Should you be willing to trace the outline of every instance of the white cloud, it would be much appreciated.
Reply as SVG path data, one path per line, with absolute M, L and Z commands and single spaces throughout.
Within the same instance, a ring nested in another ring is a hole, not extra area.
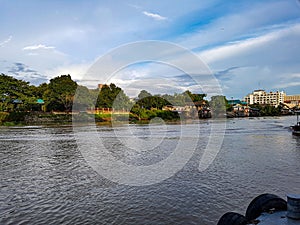
M 241 10 L 237 10 L 211 20 L 208 24 L 203 25 L 191 32 L 183 34 L 179 39 L 179 43 L 189 48 L 203 48 L 209 46 L 217 45 L 236 40 L 257 36 L 275 29 L 281 26 L 289 26 L 289 24 L 282 24 L 284 20 L 287 23 L 287 11 L 290 17 L 299 16 L 299 9 L 295 8 L 289 1 L 276 1 L 271 4 L 265 3 L 261 1 L 253 2 L 253 7 L 242 7 Z
M 296 24 L 287 24 L 268 31 L 254 38 L 250 38 L 239 41 L 226 43 L 224 45 L 197 53 L 210 67 L 214 71 L 227 71 L 227 74 L 219 74 L 218 78 L 222 86 L 225 95 L 241 98 L 255 89 L 265 89 L 269 91 L 284 90 L 289 94 L 295 94 L 299 93 L 299 68 L 298 56 L 300 49 L 299 41 L 300 33 L 300 23 Z M 238 69 L 232 70 L 229 69 L 237 66 Z
M 296 86 L 300 87 L 300 82 L 297 82 L 293 81 L 291 82 L 282 84 L 282 83 L 278 85 L 275 86 L 275 88 L 280 88 L 280 89 L 284 88 L 293 87 L 298 87 Z
M 122 88 L 125 92 L 125 93 L 131 97 L 136 97 L 141 90 L 146 90 L 150 92 L 152 94 L 161 94 L 170 93 L 168 94 L 180 93 L 184 91 L 185 90 L 176 80 L 172 80 L 160 77 L 155 77 L 157 78 L 144 78 L 132 80 L 127 80 L 125 81 L 122 79 L 115 78 L 110 80 L 110 82 L 114 83 Z
M 270 44 L 284 37 L 287 37 L 294 34 L 300 35 L 300 24 L 295 24 L 295 25 L 274 31 L 260 36 L 255 38 L 251 38 L 240 41 L 235 42 L 231 42 L 230 44 L 204 51 L 200 52 L 199 56 L 204 59 L 207 63 L 211 63 L 217 61 L 218 61 L 239 55 L 246 52 L 259 51 L 259 48 Z
M 55 47 L 51 46 L 47 46 L 42 44 L 38 44 L 38 45 L 27 46 L 22 49 L 25 50 L 32 50 L 47 49 L 55 49 Z
M 225 58 L 232 57 L 236 55 L 240 54 L 249 50 L 252 48 L 257 47 L 271 40 L 275 36 L 268 35 L 260 37 L 248 39 L 241 41 L 218 47 L 208 50 L 201 52 L 200 55 L 201 58 L 204 58 L 207 63 L 210 63 L 221 60 Z
M 296 87 L 300 87 L 300 73 L 288 73 L 280 76 L 278 76 L 280 81 L 273 87 L 278 88 L 283 88 Z
M 140 10 L 142 7 L 134 4 L 127 4 L 128 6 L 133 8 L 136 9 Z
M 286 84 L 296 84 L 295 93 L 299 80 L 294 81 L 298 76 L 300 69 L 298 57 L 300 50 L 299 40 L 300 34 L 300 22 L 298 28 L 294 23 L 299 21 L 299 8 L 290 1 L 280 0 L 267 3 L 256 1 L 252 2 L 230 3 L 223 10 L 219 0 L 191 0 L 188 4 L 182 3 L 169 7 L 171 1 L 149 2 L 140 2 L 136 5 L 120 4 L 120 7 L 115 7 L 115 3 L 96 3 L 88 16 L 80 4 L 73 4 L 71 11 L 61 9 L 60 14 L 51 15 L 44 20 L 26 20 L 32 18 L 24 16 L 23 9 L 18 15 L 24 19 L 24 24 L 33 24 L 29 28 L 25 26 L 13 27 L 14 21 L 9 17 L 5 17 L 7 28 L 3 26 L 3 34 L 8 34 L 0 39 L 0 59 L 23 63 L 49 78 L 63 74 L 71 74 L 73 79 L 80 79 L 85 70 L 82 62 L 89 62 L 97 56 L 105 53 L 111 48 L 130 42 L 148 39 L 155 40 L 172 41 L 196 52 L 210 66 L 213 71 L 224 71 L 235 66 L 242 69 L 229 70 L 226 74 L 219 74 L 221 85 L 229 96 L 237 96 L 244 95 L 258 87 L 267 88 L 282 87 Z M 120 85 L 136 88 L 149 86 L 155 91 L 173 90 L 189 84 L 184 81 L 172 82 L 170 77 L 183 74 L 180 68 L 171 70 L 166 66 L 156 66 L 152 64 L 123 74 L 118 81 Z M 191 70 L 193 65 L 186 57 L 173 58 L 172 65 L 183 64 Z M 100 79 L 100 75 L 105 73 L 97 73 L 99 77 L 88 76 L 83 82 L 90 81 L 91 87 L 95 87 Z M 151 78 L 163 78 L 159 81 L 148 79 L 146 83 L 140 82 L 147 75 Z M 152 49 L 142 48 L 136 55 L 148 51 L 160 51 L 160 49 Z M 135 53 L 130 52 L 125 56 L 134 58 Z M 43 11 L 38 10 L 30 12 L 37 15 Z M 10 42 L 12 38 L 9 34 L 13 34 L 13 46 Z M 289 78 L 283 81 L 282 74 Z M 200 77 L 201 84 L 207 82 Z M 155 19 L 154 23 L 148 22 Z M 64 52 L 57 51 L 61 48 Z M 6 68 L 2 66 L 4 73 Z M 106 72 L 105 68 L 100 70 Z M 71 19 L 76 16 L 76 20 Z
M 131 67 L 121 70 L 114 74 L 115 75 L 106 82 L 110 83 L 114 83 L 119 86 L 131 97 L 137 96 L 140 91 L 144 89 L 148 91 L 153 94 L 168 94 L 181 93 L 186 90 L 190 90 L 196 93 L 200 93 L 204 92 L 210 95 L 208 96 L 214 95 L 219 89 L 217 88 L 212 76 L 201 76 L 201 81 L 199 83 L 190 76 L 179 70 L 169 65 L 164 64 L 160 63 L 152 63 L 146 63 L 141 66 L 137 65 L 132 65 Z
M 292 74 L 291 73 L 290 78 L 300 78 L 300 73 L 296 73 L 298 74 Z
M 156 20 L 166 20 L 167 18 L 162 16 L 158 14 L 145 11 L 143 11 L 143 14 L 147 16 Z
M 84 76 L 88 69 L 91 65 L 88 63 L 83 63 L 81 64 L 67 64 L 62 66 L 58 66 L 53 69 L 45 71 L 45 75 L 49 78 L 52 78 L 57 76 L 70 74 L 73 80 L 79 81 L 77 82 L 82 85 L 86 85 L 90 87 L 93 87 L 94 85 L 95 89 L 97 85 L 97 81 L 96 83 L 87 82 L 84 80 Z
M 7 39 L 0 43 L 0 47 L 4 46 L 6 44 L 11 41 L 12 37 L 13 36 L 9 36 L 9 38 L 7 38 Z

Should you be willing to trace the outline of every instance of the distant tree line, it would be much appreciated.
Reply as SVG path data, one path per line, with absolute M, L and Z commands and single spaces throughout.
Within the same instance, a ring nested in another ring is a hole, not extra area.
M 49 83 L 43 83 L 38 86 L 34 86 L 29 83 L 4 74 L 0 74 L 0 111 L 36 111 L 41 110 L 41 103 L 37 101 L 39 99 L 43 100 L 43 111 L 72 111 L 73 101 L 82 108 L 94 107 L 97 108 L 112 108 L 116 110 L 130 110 L 136 113 L 140 111 L 151 110 L 155 109 L 160 111 L 164 106 L 173 105 L 184 106 L 191 103 L 204 100 L 205 94 L 194 94 L 189 91 L 186 91 L 180 94 L 168 95 L 169 94 L 159 95 L 153 95 L 145 90 L 142 90 L 134 101 L 130 101 L 130 98 L 126 95 L 122 89 L 114 84 L 104 85 L 100 89 L 89 89 L 84 86 L 78 85 L 77 82 L 73 81 L 70 75 L 61 75 L 50 80 Z
M 280 105 L 277 107 L 276 107 L 269 105 L 263 105 L 255 104 L 253 105 L 252 106 L 252 107 L 258 109 L 260 117 L 261 116 L 280 116 L 282 113 L 282 108 L 284 108 Z
M 35 111 L 41 109 L 41 104 L 37 100 L 42 98 L 44 107 L 48 111 L 56 110 L 59 111 L 66 111 L 71 110 L 73 98 L 78 85 L 75 81 L 72 80 L 70 75 L 64 75 L 54 78 L 50 80 L 49 84 L 45 83 L 38 86 L 30 85 L 30 83 L 8 76 L 4 74 L 0 74 L 0 111 Z
M 116 110 L 124 110 L 129 111 L 139 117 L 148 119 L 157 116 L 171 118 L 175 116 L 170 112 L 163 112 L 163 107 L 171 105 L 180 106 L 192 105 L 201 102 L 210 107 L 215 114 L 224 115 L 224 112 L 232 110 L 232 106 L 228 102 L 225 96 L 212 96 L 210 102 L 204 99 L 207 94 L 196 94 L 192 93 L 188 90 L 182 93 L 176 93 L 173 95 L 165 94 L 161 95 L 159 94 L 153 95 L 146 90 L 142 90 L 134 101 L 131 101 L 121 88 L 112 83 L 104 85 L 100 89 L 88 89 L 87 87 L 80 85 L 73 81 L 70 75 L 61 75 L 50 80 L 49 83 L 43 83 L 38 86 L 34 86 L 29 83 L 4 74 L 0 74 L 0 111 L 10 112 L 23 111 L 59 111 L 66 112 L 71 111 L 74 103 L 82 109 L 90 107 L 101 108 L 110 108 Z M 262 116 L 275 115 L 280 115 L 281 111 L 280 107 L 254 105 L 253 107 L 257 108 Z M 176 113 L 175 117 L 179 117 Z M 42 102 L 37 101 L 42 99 Z

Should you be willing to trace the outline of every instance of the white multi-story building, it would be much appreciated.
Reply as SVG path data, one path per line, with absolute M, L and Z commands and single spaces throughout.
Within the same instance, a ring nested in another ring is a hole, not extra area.
M 251 105 L 251 104 L 270 105 L 274 106 L 276 107 L 280 105 L 280 103 L 284 103 L 284 98 L 285 100 L 286 93 L 282 91 L 270 92 L 268 93 L 264 91 L 266 90 L 256 90 L 252 92 L 254 93 L 248 94 L 245 98 L 244 96 L 244 101 Z

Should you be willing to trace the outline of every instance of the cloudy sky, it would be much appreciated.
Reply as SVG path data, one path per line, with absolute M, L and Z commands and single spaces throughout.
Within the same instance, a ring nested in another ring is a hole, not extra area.
M 102 56 L 119 46 L 138 41 L 157 40 L 177 44 L 197 55 L 218 81 L 224 94 L 229 98 L 241 98 L 255 89 L 264 89 L 268 91 L 284 90 L 288 94 L 300 94 L 300 0 L 233 0 L 229 1 L 219 0 L 150 0 L 143 1 L 133 0 L 116 0 L 112 1 L 96 0 L 83 1 L 75 0 L 48 0 L 43 1 L 35 0 L 0 0 L 1 12 L 0 29 L 0 72 L 25 80 L 37 85 L 59 75 L 66 74 L 71 74 L 72 78 L 83 84 L 87 70 Z M 188 88 L 196 92 L 202 91 L 191 78 L 176 66 L 153 62 L 130 65 L 113 75 L 110 80 L 125 89 L 130 95 L 134 95 L 138 89 L 147 89 L 151 92 L 179 92 Z M 95 86 L 102 80 L 96 78 L 88 85 Z

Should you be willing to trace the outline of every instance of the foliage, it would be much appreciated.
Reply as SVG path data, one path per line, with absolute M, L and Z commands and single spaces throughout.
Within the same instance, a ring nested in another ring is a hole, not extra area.
M 134 106 L 132 107 L 131 112 L 135 115 L 140 119 L 151 119 L 155 117 L 160 117 L 167 120 L 176 120 L 180 117 L 177 112 L 166 111 L 162 110 L 164 106 L 168 106 L 172 105 L 175 106 L 181 106 L 183 107 L 187 105 L 192 105 L 196 102 L 203 101 L 206 94 L 194 94 L 189 91 L 186 91 L 180 94 L 176 93 L 173 95 L 166 94 L 162 95 L 152 95 L 148 92 L 146 90 L 142 90 L 138 96 L 138 100 Z
M 35 87 L 35 94 L 37 98 L 41 98 L 42 99 L 44 94 L 47 90 L 48 89 L 48 85 L 47 83 L 43 83 L 41 84 L 37 87 Z
M 233 110 L 233 106 L 232 101 L 228 101 L 224 95 L 223 98 L 224 96 L 224 100 L 225 104 L 224 102 L 226 110 L 228 112 L 229 112 Z
M 3 111 L 14 111 L 12 110 L 19 111 L 28 110 L 33 102 L 32 98 L 31 98 L 34 94 L 34 86 L 30 86 L 28 82 L 23 81 L 4 74 L 0 74 L 0 110 Z M 21 104 L 18 103 L 23 103 Z
M 89 89 L 89 94 L 91 98 L 93 105 L 97 105 L 96 104 L 98 97 L 99 93 L 99 89 Z
M 218 95 L 220 96 L 213 96 L 211 97 L 211 101 L 209 103 L 210 106 L 212 111 L 212 115 L 215 117 L 223 117 L 225 115 L 226 111 L 226 106 L 228 103 L 228 102 L 224 96 Z
M 138 95 L 138 99 L 141 100 L 144 98 L 152 96 L 150 93 L 145 90 L 142 90 Z
M 161 96 L 173 105 L 180 106 L 182 106 L 191 105 L 197 102 L 202 101 L 204 100 L 205 94 L 193 94 L 188 90 L 182 93 L 176 93 L 173 95 L 169 95 L 167 94 Z
M 148 109 L 148 110 L 153 109 L 163 109 L 161 108 L 167 105 L 170 105 L 170 103 L 159 95 L 154 95 L 156 96 L 151 96 L 145 97 L 141 99 L 138 100 L 136 104 L 141 108 Z
M 27 112 L 19 112 L 15 111 L 13 112 L 0 112 L 0 124 L 3 125 L 14 125 L 18 123 L 24 122 L 25 118 L 29 113 Z
M 8 117 L 6 121 L 9 122 L 22 122 L 26 119 L 24 118 L 30 113 L 28 112 L 11 112 Z
M 281 115 L 281 111 L 282 107 L 280 106 L 277 107 L 269 105 L 262 105 L 256 104 L 251 106 L 252 108 L 256 108 L 259 109 L 259 112 L 261 116 L 277 116 Z
M 104 120 L 109 119 L 113 116 L 112 115 L 111 113 L 98 113 L 96 114 L 95 115 L 95 119 L 98 120 Z
M 9 113 L 7 112 L 0 112 L 0 124 L 6 121 L 7 121 L 7 119 L 9 115 Z
M 94 115 L 95 117 L 95 121 L 100 122 L 104 122 L 113 121 L 117 122 L 124 121 L 128 121 L 128 119 L 132 120 L 132 115 L 129 113 L 120 113 L 116 112 L 118 113 L 98 113 Z
M 131 105 L 129 97 L 125 95 L 124 91 L 119 87 L 118 88 L 115 84 L 111 83 L 110 85 L 103 85 L 103 86 L 100 91 L 97 99 L 96 106 L 98 108 L 112 108 L 116 110 L 124 110 L 122 109 L 129 110 L 131 107 Z
M 166 94 L 162 95 L 152 95 L 148 92 L 144 90 L 142 90 L 139 94 L 137 104 L 140 108 L 144 108 L 149 110 L 152 109 L 161 109 L 165 106 L 170 105 L 182 106 L 191 105 L 195 102 L 203 101 L 206 96 L 206 94 L 194 94 L 192 93 L 188 90 L 180 94 L 176 93 L 173 95 Z
M 100 89 L 88 89 L 87 87 L 79 85 L 71 79 L 71 75 L 61 75 L 50 80 L 49 84 L 45 83 L 38 86 L 31 85 L 27 82 L 2 74 L 0 76 L 0 112 L 0 123 L 6 123 L 22 121 L 29 111 L 41 111 L 42 105 L 37 103 L 37 99 L 42 99 L 44 100 L 47 111 L 65 111 L 69 112 L 72 108 L 74 100 L 78 108 L 74 109 L 83 112 L 87 108 L 93 107 L 102 108 L 109 108 L 116 111 L 121 110 L 130 111 L 129 116 L 131 120 L 150 120 L 156 117 L 159 117 L 165 120 L 175 120 L 179 119 L 179 113 L 166 110 L 161 110 L 166 106 L 190 106 L 197 103 L 197 107 L 204 102 L 209 103 L 205 100 L 206 94 L 195 94 L 188 90 L 182 93 L 176 93 L 173 95 L 166 94 L 162 95 L 158 94 L 154 95 L 143 89 L 139 94 L 136 102 L 131 102 L 122 89 L 114 84 L 105 85 Z M 209 104 L 213 116 L 218 117 L 223 117 L 228 110 L 232 109 L 232 105 L 230 105 L 224 96 L 213 96 Z M 251 106 L 259 110 L 261 116 L 272 116 L 281 115 L 281 107 L 275 107 L 268 105 L 256 105 Z M 106 121 L 111 118 L 111 114 L 99 114 L 94 117 L 100 121 Z M 117 119 L 123 120 L 129 117 L 121 113 Z M 186 116 L 190 118 L 189 111 Z M 79 118 L 85 116 L 80 114 Z
M 173 95 L 163 95 L 163 96 L 167 101 L 171 103 L 171 104 L 168 105 L 180 106 L 184 106 L 188 104 L 192 104 L 192 102 L 189 96 L 184 92 L 180 94 L 176 93 Z
M 45 100 L 46 100 L 46 104 L 47 110 L 69 111 L 71 110 L 72 105 L 75 93 L 77 87 L 77 83 L 76 82 L 72 80 L 70 75 L 61 75 L 61 76 L 51 79 L 47 89 L 46 90 L 43 95 Z
M 197 102 L 205 100 L 203 99 L 208 95 L 204 94 L 194 94 L 192 93 L 188 90 L 183 93 L 189 97 L 192 102 Z M 189 100 L 189 99 L 187 100 L 188 102 Z
M 153 110 L 145 108 L 141 108 L 138 104 L 136 104 L 132 107 L 131 112 L 134 115 L 131 117 L 134 117 L 140 120 L 148 120 L 158 117 L 162 118 L 164 120 L 175 120 L 179 119 L 179 116 L 177 112 L 167 111 L 159 109 Z
M 162 110 L 158 110 L 156 113 L 157 115 L 155 116 L 162 118 L 164 120 L 176 120 L 180 119 L 179 114 L 177 112 L 167 111 Z
M 76 106 L 76 109 L 74 110 L 84 111 L 86 108 L 91 107 L 94 105 L 93 101 L 92 96 L 88 88 L 84 86 L 78 85 L 77 88 L 75 96 L 74 102 Z

